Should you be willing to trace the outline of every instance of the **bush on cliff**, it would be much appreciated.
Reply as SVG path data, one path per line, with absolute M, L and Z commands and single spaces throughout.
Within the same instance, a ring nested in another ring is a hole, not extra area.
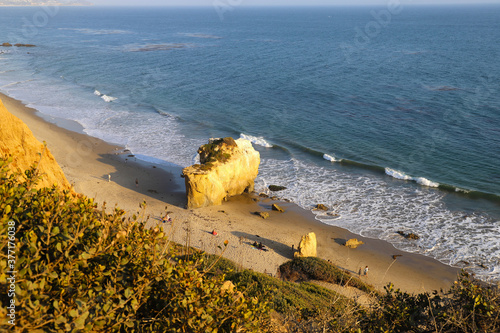
M 0 293 L 0 317 L 8 319 L 8 307 L 14 299 L 15 310 L 11 316 L 18 330 L 25 332 L 99 331 L 106 332 L 133 331 L 148 332 L 205 332 L 260 331 L 265 325 L 269 310 L 266 302 L 247 297 L 240 293 L 221 290 L 225 276 L 208 276 L 191 263 L 182 261 L 175 263 L 170 259 L 175 255 L 161 229 L 145 229 L 144 224 L 135 217 L 127 219 L 124 211 L 117 208 L 107 214 L 104 207 L 99 209 L 92 199 L 60 191 L 55 187 L 37 190 L 33 187 L 37 180 L 36 169 L 32 168 L 24 174 L 9 172 L 9 162 L 0 158 L 0 288 L 6 292 L 11 287 L 15 289 L 15 296 L 5 292 Z M 13 326 L 3 319 L 0 330 L 7 330 Z
M 500 293 L 497 286 L 486 286 L 465 272 L 464 271 L 449 291 L 441 294 L 436 292 L 432 294 L 424 293 L 414 295 L 395 289 L 391 283 L 386 288 L 386 293 L 380 297 L 374 307 L 361 322 L 361 327 L 368 331 L 391 332 L 453 332 L 460 333 L 464 332 L 479 333 L 500 332 Z
M 297 257 L 290 261 L 286 262 L 279 267 L 279 270 L 281 277 L 287 280 L 300 280 L 304 281 L 311 280 L 318 280 L 341 285 L 354 287 L 367 293 L 376 293 L 376 289 L 372 286 L 355 277 L 350 273 L 341 269 L 325 260 L 315 257 Z

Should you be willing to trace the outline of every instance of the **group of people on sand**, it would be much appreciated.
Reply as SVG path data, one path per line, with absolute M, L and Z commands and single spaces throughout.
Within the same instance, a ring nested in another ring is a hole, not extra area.
M 368 271 L 369 270 L 368 266 L 365 266 L 364 270 L 363 271 L 363 276 L 367 277 Z M 360 266 L 358 273 L 358 274 L 360 278 L 362 273 L 362 269 Z
M 257 243 L 256 241 L 251 245 L 254 247 L 260 250 L 267 251 L 268 251 L 262 243 L 262 242 Z

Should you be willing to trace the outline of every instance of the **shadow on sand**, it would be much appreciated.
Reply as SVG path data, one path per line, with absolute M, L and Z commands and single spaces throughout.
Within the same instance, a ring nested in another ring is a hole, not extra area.
M 101 179 L 105 182 L 111 181 L 125 188 L 136 192 L 142 195 L 160 200 L 181 208 L 185 208 L 187 204 L 184 182 L 180 176 L 182 172 L 182 167 L 178 166 L 165 166 L 130 158 L 126 158 L 122 155 L 101 154 L 99 160 L 101 162 L 113 166 L 117 171 L 110 174 L 102 175 Z
M 266 238 L 256 235 L 250 234 L 243 232 L 234 231 L 232 234 L 238 237 L 248 240 L 248 242 L 244 242 L 244 244 L 248 244 L 251 247 L 254 242 L 258 243 L 256 244 L 261 243 L 268 249 L 272 250 L 278 254 L 288 259 L 293 259 L 293 251 L 291 247 L 282 243 Z

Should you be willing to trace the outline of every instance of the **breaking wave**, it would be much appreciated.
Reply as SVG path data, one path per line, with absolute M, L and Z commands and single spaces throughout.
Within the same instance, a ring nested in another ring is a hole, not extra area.
M 249 135 L 243 134 L 244 133 L 240 134 L 240 138 L 245 139 L 253 143 L 254 144 L 267 148 L 272 148 L 273 146 L 273 145 L 269 143 L 262 137 L 257 137 Z
M 341 162 L 342 160 L 343 159 L 338 159 L 333 156 L 326 154 L 324 154 L 323 157 L 324 159 L 329 161 L 332 162 Z
M 436 182 L 434 182 L 422 177 L 417 177 L 415 178 L 408 175 L 400 171 L 393 169 L 389 168 L 385 168 L 385 173 L 390 176 L 397 179 L 404 180 L 414 181 L 419 184 L 423 186 L 432 187 L 436 188 L 440 186 L 440 184 Z

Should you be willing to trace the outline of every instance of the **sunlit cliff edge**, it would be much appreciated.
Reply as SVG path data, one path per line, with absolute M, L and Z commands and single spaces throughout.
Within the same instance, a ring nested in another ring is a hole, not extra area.
M 50 187 L 55 184 L 59 185 L 63 189 L 70 189 L 71 187 L 62 170 L 49 150 L 44 144 L 37 140 L 29 128 L 20 119 L 9 113 L 1 100 L 0 101 L 0 156 L 3 157 L 11 156 L 13 160 L 12 165 L 14 168 L 18 168 L 23 172 L 39 162 L 38 169 L 43 176 L 37 187 L 41 188 L 46 187 Z

